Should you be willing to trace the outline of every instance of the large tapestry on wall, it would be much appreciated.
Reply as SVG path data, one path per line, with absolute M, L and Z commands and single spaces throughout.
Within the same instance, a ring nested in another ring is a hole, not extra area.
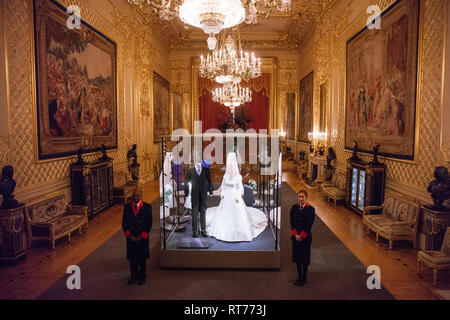
M 308 133 L 313 131 L 314 123 L 314 91 L 314 73 L 312 72 L 303 79 L 300 83 L 300 92 L 299 111 L 299 128 L 298 141 L 305 143 L 310 143 Z
M 44 160 L 74 155 L 81 146 L 88 152 L 99 151 L 103 143 L 107 149 L 117 149 L 116 44 L 105 36 L 80 19 L 80 29 L 68 29 L 68 22 L 70 15 L 66 13 L 66 9 L 54 1 L 44 0 L 33 0 L 34 16 L 36 68 L 37 112 L 37 138 L 38 160 Z
M 162 77 L 158 74 L 154 72 L 153 81 L 153 97 L 154 119 L 154 142 L 156 143 L 161 142 L 161 137 L 167 135 L 171 135 L 170 112 L 169 106 L 170 104 L 170 98 L 169 93 L 170 87 L 169 82 Z
M 356 140 L 361 151 L 369 153 L 374 145 L 381 145 L 380 154 L 388 157 L 407 160 L 414 160 L 414 156 L 416 132 L 416 102 L 418 54 L 419 20 L 419 0 L 401 0 L 396 2 L 381 15 L 381 29 L 370 29 L 366 27 L 347 42 L 347 83 L 346 92 L 347 98 L 346 115 L 345 148 L 351 150 Z
M 296 94 L 294 93 L 287 93 L 286 96 L 287 109 L 286 116 L 286 139 L 289 140 L 295 140 L 295 118 L 296 98 Z

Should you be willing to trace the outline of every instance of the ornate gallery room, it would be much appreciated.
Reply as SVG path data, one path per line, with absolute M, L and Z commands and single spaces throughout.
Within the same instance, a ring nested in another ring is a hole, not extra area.
M 254 301 L 303 300 L 450 300 L 450 41 L 450 0 L 0 0 L 0 300 L 250 300 Z M 257 305 L 252 315 L 263 315 L 266 305 Z M 203 312 L 192 305 L 184 314 Z

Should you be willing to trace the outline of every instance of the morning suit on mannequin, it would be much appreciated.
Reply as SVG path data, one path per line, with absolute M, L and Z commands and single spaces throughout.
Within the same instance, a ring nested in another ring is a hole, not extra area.
M 187 170 L 185 182 L 185 194 L 189 195 L 189 184 L 191 185 L 191 189 L 192 219 L 192 225 L 193 237 L 198 237 L 199 233 L 198 222 L 200 218 L 200 226 L 202 235 L 207 237 L 206 225 L 207 193 L 213 194 L 213 186 L 209 168 L 202 167 L 201 163 L 196 163 L 194 167 Z

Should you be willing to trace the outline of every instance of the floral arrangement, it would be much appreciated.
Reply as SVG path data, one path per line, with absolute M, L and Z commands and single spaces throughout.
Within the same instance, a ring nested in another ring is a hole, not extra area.
M 257 187 L 257 182 L 255 180 L 251 180 L 248 182 L 248 186 L 249 185 L 255 190 Z
M 164 203 L 170 203 L 170 196 L 172 195 L 172 191 L 169 189 L 170 190 L 166 190 L 164 193 Z

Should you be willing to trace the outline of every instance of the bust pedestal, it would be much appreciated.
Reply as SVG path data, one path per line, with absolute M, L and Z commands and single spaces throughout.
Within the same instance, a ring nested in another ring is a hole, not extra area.
M 423 206 L 421 211 L 419 225 L 419 249 L 425 251 L 440 251 L 443 242 L 447 227 L 450 226 L 450 209 L 446 211 L 434 211 L 426 206 Z
M 22 205 L 16 209 L 0 210 L 0 227 L 2 242 L 0 253 L 0 262 L 13 264 L 17 263 L 21 259 L 25 259 L 27 254 L 25 231 L 26 224 L 25 219 L 25 205 Z

